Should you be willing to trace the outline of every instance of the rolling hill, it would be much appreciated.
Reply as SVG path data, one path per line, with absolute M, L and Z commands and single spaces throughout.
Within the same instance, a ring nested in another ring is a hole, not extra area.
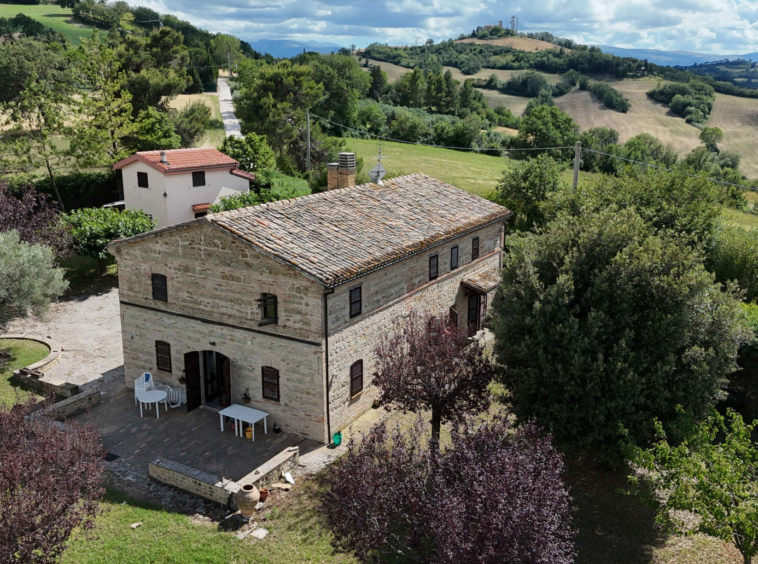
M 608 53 L 622 57 L 631 57 L 649 61 L 660 65 L 677 66 L 687 66 L 714 61 L 744 59 L 754 61 L 758 61 L 758 52 L 749 53 L 741 55 L 737 54 L 727 55 L 706 54 L 683 51 L 670 51 L 654 49 L 637 49 L 623 48 L 605 45 L 598 46 L 604 53 Z
M 81 43 L 80 37 L 90 38 L 93 28 L 73 21 L 72 16 L 72 11 L 68 8 L 63 8 L 54 4 L 29 5 L 11 4 L 0 4 L 0 17 L 11 18 L 21 13 L 38 21 L 52 30 L 60 33 L 67 37 L 72 44 L 77 45 Z
M 541 40 L 519 37 L 505 37 L 507 38 L 489 39 L 485 39 L 469 38 L 457 40 L 456 43 L 471 43 L 497 45 L 527 51 L 537 51 L 551 49 L 560 49 L 561 47 L 555 45 Z M 571 50 L 563 48 L 567 51 Z

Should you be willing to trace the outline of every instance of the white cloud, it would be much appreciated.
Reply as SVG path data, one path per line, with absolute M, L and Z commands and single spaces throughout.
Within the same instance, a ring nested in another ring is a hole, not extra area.
M 210 11 L 206 2 L 198 0 L 128 0 L 135 5 L 145 5 L 163 13 L 170 13 L 212 32 L 232 32 L 249 41 L 260 39 L 294 39 L 306 36 L 315 40 L 346 45 L 353 43 L 363 46 L 375 40 L 393 45 L 421 43 L 428 38 L 438 41 L 469 32 L 478 25 L 493 24 L 500 20 L 508 22 L 512 14 L 518 16 L 521 29 L 527 31 L 545 31 L 585 43 L 644 48 L 659 48 L 727 54 L 758 52 L 758 2 L 754 0 L 587 0 L 580 2 L 565 0 L 546 0 L 509 6 L 498 0 L 377 0 L 370 2 L 351 0 L 315 0 L 305 3 L 298 0 L 225 0 Z

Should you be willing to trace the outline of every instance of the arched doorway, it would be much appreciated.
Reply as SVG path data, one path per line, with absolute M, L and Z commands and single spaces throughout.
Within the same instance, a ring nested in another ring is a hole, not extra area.
M 190 411 L 204 404 L 215 407 L 223 408 L 231 405 L 231 363 L 229 358 L 219 352 L 207 350 L 189 352 L 184 355 L 187 398 L 187 410 Z

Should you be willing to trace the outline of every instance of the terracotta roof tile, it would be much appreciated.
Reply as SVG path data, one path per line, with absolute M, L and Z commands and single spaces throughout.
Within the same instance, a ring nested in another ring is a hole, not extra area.
M 415 174 L 384 181 L 383 185 L 369 184 L 209 215 L 207 220 L 254 245 L 266 253 L 292 264 L 327 285 L 336 285 L 484 225 L 507 219 L 512 214 L 506 208 L 427 176 Z
M 252 173 L 245 171 L 241 169 L 231 169 L 230 174 L 238 176 L 253 181 L 256 177 L 254 173 Z
M 500 278 L 497 273 L 490 269 L 486 269 L 472 274 L 463 280 L 463 284 L 479 292 L 486 293 L 498 287 L 500 283 Z
M 138 152 L 133 155 L 114 164 L 114 169 L 118 169 L 139 160 L 162 172 L 167 173 L 215 168 L 237 167 L 239 162 L 213 148 L 200 148 L 177 149 L 162 151 L 146 151 Z M 161 152 L 165 153 L 168 164 L 161 163 Z
M 191 206 L 193 212 L 198 212 L 205 211 L 209 210 L 212 204 L 208 203 L 202 203 L 200 204 L 196 204 Z

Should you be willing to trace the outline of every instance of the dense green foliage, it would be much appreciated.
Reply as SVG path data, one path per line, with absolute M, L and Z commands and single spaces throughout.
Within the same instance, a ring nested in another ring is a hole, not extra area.
M 702 82 L 694 81 L 688 84 L 676 83 L 662 84 L 647 93 L 649 97 L 668 106 L 673 112 L 685 118 L 688 123 L 701 124 L 707 121 L 713 106 L 715 98 L 715 92 L 713 87 Z
M 745 293 L 745 298 L 749 303 L 758 300 L 758 230 L 743 228 L 726 224 L 722 224 L 715 233 L 708 246 L 706 256 L 706 265 L 716 276 L 716 280 L 720 282 L 736 281 L 739 286 Z
M 655 228 L 631 208 L 623 210 L 609 209 L 579 217 L 559 216 L 539 232 L 511 236 L 508 240 L 509 253 L 505 254 L 501 300 L 494 305 L 496 351 L 503 370 L 503 383 L 509 391 L 514 410 L 521 420 L 534 417 L 562 442 L 613 456 L 617 452 L 619 424 L 624 426 L 635 440 L 643 442 L 652 439 L 654 416 L 669 424 L 675 417 L 678 403 L 702 417 L 720 397 L 724 378 L 736 368 L 737 351 L 747 335 L 738 301 L 713 281 L 713 276 L 706 271 L 698 254 L 681 235 Z
M 157 224 L 146 214 L 140 210 L 128 210 L 120 211 L 114 208 L 82 208 L 65 215 L 65 221 L 70 225 L 74 242 L 74 250 L 76 254 L 91 257 L 103 261 L 109 257 L 107 246 L 111 241 L 132 236 L 152 230 Z
M 215 213 L 237 209 L 280 200 L 293 198 L 310 193 L 307 184 L 304 180 L 295 179 L 270 170 L 261 170 L 256 173 L 256 180 L 251 183 L 251 188 L 249 192 L 235 194 L 221 198 L 219 202 L 211 206 L 210 213 Z
M 176 132 L 179 136 L 181 141 L 181 147 L 191 147 L 195 142 L 207 129 L 210 123 L 211 115 L 211 108 L 201 100 L 190 104 L 178 111 L 171 112 L 171 120 Z
M 567 147 L 572 150 L 578 136 L 578 126 L 570 117 L 555 106 L 542 105 L 532 109 L 528 115 L 522 118 L 518 136 L 514 143 L 515 147 L 527 149 L 535 148 Z M 546 151 L 552 157 L 559 160 L 567 160 L 574 155 L 571 150 L 557 148 Z M 525 158 L 531 156 L 527 150 L 516 155 Z
M 119 193 L 115 171 L 111 169 L 103 172 L 77 172 L 55 176 L 55 181 L 64 203 L 65 209 L 75 209 L 79 207 L 100 207 L 119 199 Z M 34 188 L 38 191 L 54 197 L 55 193 L 49 178 L 41 178 L 34 181 Z M 22 178 L 8 185 L 13 193 L 21 193 L 26 183 Z
M 11 315 L 25 316 L 30 311 L 39 315 L 47 311 L 51 301 L 61 296 L 68 286 L 68 282 L 64 279 L 62 270 L 55 267 L 55 255 L 49 246 L 20 241 L 18 231 L 0 232 L 0 325 Z
M 628 99 L 624 97 L 620 92 L 608 84 L 603 82 L 595 82 L 590 84 L 589 84 L 587 89 L 595 96 L 602 101 L 604 105 L 612 109 L 625 113 L 630 109 L 631 105 Z
M 247 171 L 254 172 L 265 170 L 273 170 L 277 167 L 274 153 L 268 144 L 265 136 L 260 136 L 254 133 L 249 133 L 242 138 L 236 137 L 226 137 L 220 151 L 236 160 L 240 163 L 240 168 Z
M 737 412 L 728 409 L 725 417 L 714 410 L 709 417 L 698 424 L 691 413 L 680 407 L 672 439 L 668 437 L 661 421 L 655 420 L 656 442 L 648 449 L 639 448 L 630 440 L 625 448 L 625 453 L 633 464 L 643 469 L 641 480 L 650 484 L 654 490 L 667 493 L 664 498 L 655 500 L 660 521 L 679 533 L 690 533 L 695 530 L 733 544 L 742 554 L 745 564 L 749 564 L 758 552 L 758 485 L 755 480 L 758 470 L 758 447 L 753 439 L 756 423 L 746 424 Z M 640 478 L 635 476 L 630 480 L 635 490 L 640 483 Z M 696 520 L 686 517 L 695 514 Z

